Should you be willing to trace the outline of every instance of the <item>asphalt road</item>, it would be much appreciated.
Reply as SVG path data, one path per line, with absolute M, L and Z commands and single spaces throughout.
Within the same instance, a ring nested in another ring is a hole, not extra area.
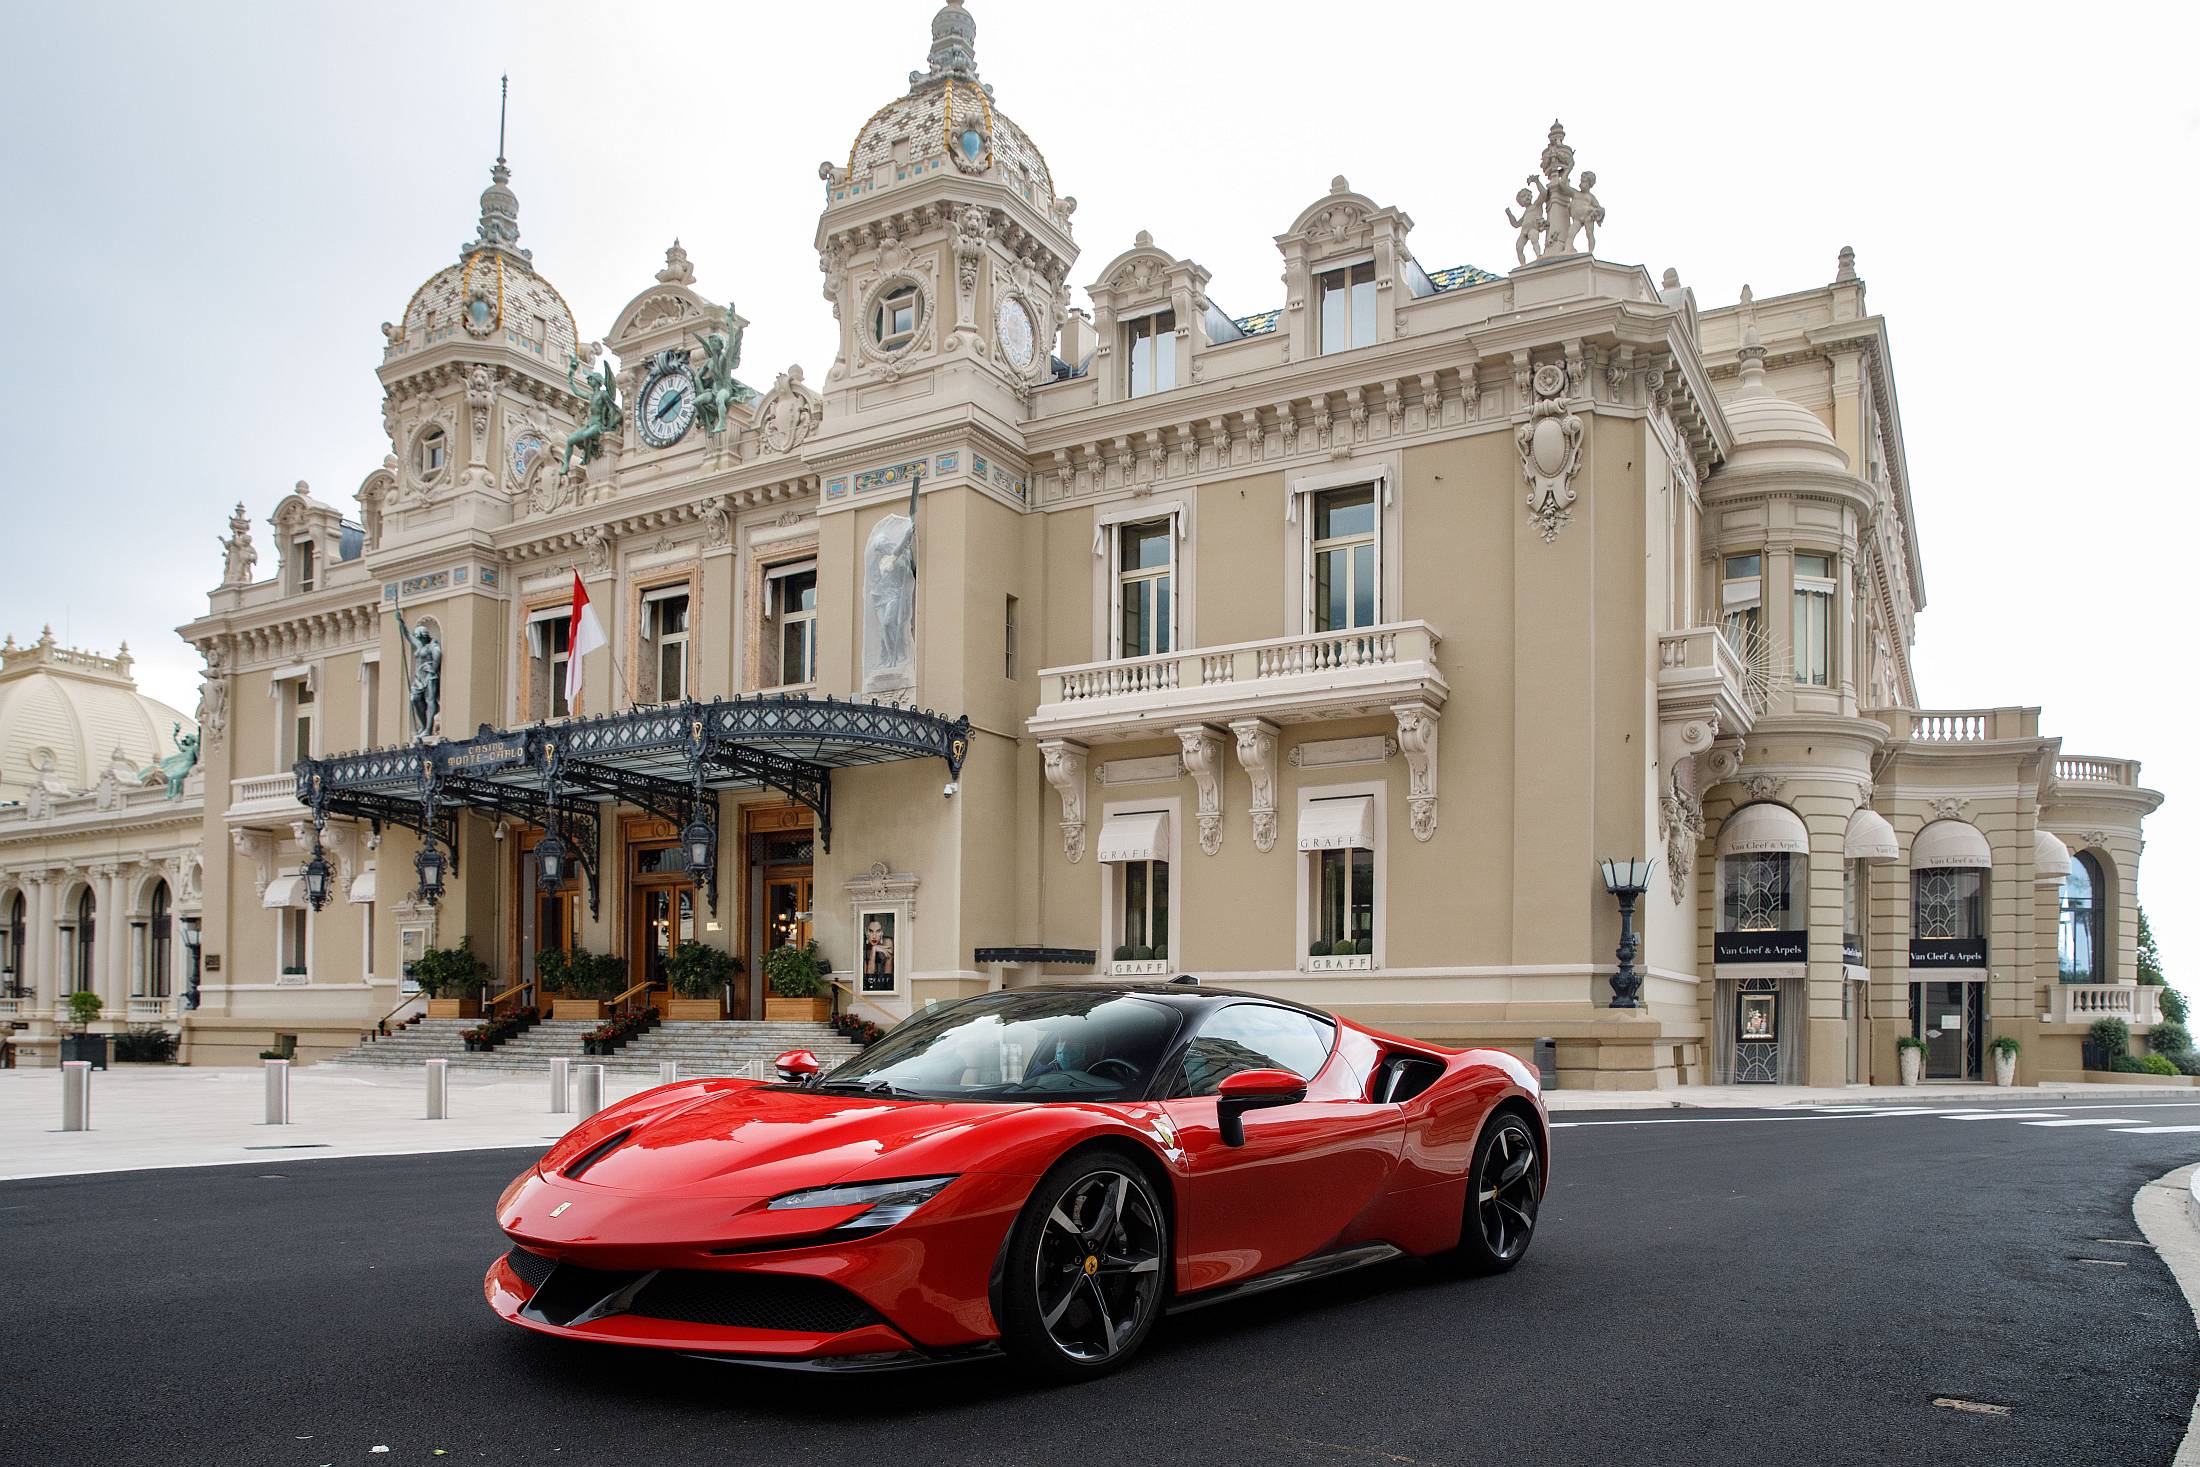
M 374 1464 L 435 1462 L 1157 1464 L 1735 1463 L 2148 1464 L 2169 1462 L 2192 1405 L 2200 1342 L 2168 1269 L 2137 1239 L 2129 1202 L 2142 1183 L 2200 1155 L 2200 1132 L 2130 1135 L 2104 1125 L 2045 1127 L 1994 1117 L 1635 1112 L 1560 1115 L 1553 1186 L 1532 1256 L 1509 1277 L 1456 1283 L 1404 1262 L 1165 1321 L 1131 1368 L 1083 1388 L 1033 1389 L 991 1363 L 859 1379 L 794 1376 L 536 1338 L 493 1319 L 478 1283 L 499 1242 L 488 1209 L 526 1153 L 315 1161 L 0 1183 L 0 1463 Z M 2090 1108 L 2037 1106 L 2066 1119 L 2200 1125 L 2200 1105 Z M 2006 1417 L 1934 1408 L 1935 1396 L 2012 1407 Z

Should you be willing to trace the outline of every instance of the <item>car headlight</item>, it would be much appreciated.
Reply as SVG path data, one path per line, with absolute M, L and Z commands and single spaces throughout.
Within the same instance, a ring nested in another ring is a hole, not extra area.
M 835 1228 L 833 1232 L 872 1232 L 900 1223 L 956 1179 L 952 1176 L 932 1177 L 836 1185 L 788 1193 L 767 1202 L 767 1211 L 864 1206 L 867 1210 Z

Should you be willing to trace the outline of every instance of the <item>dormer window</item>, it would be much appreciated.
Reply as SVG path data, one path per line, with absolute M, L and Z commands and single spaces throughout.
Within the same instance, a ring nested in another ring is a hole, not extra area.
M 1320 352 L 1327 354 L 1370 345 L 1375 341 L 1376 298 L 1374 265 L 1372 260 L 1323 272 L 1316 278 L 1320 305 Z
M 295 547 L 298 568 L 297 587 L 300 592 L 309 592 L 315 589 L 317 580 L 317 555 L 315 542 L 309 539 L 296 542 Z
M 872 328 L 875 342 L 882 350 L 890 352 L 902 350 L 914 341 L 920 323 L 923 303 L 921 293 L 915 283 L 903 283 L 892 288 L 880 298 L 874 310 Z
M 1176 385 L 1175 317 L 1172 311 L 1163 311 L 1129 322 L 1124 328 L 1127 371 L 1127 396 L 1135 398 L 1173 389 Z

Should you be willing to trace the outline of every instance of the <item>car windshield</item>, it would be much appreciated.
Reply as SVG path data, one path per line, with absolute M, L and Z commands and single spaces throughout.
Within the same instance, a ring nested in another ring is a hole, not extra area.
M 1180 1024 L 1171 1004 L 1120 993 L 1050 990 L 994 993 L 942 1005 L 912 1017 L 866 1051 L 831 1071 L 815 1088 L 931 1099 L 1033 1101 L 1119 1100 L 1143 1097 Z

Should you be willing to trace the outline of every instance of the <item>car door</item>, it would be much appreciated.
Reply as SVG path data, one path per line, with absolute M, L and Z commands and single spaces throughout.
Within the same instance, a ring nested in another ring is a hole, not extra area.
M 1277 1005 L 1248 1000 L 1211 1010 L 1187 1045 L 1163 1102 L 1184 1156 L 1178 1186 L 1176 1257 L 1179 1289 L 1202 1289 L 1258 1274 L 1348 1241 L 1351 1224 L 1384 1191 L 1400 1152 L 1404 1127 L 1398 1107 L 1368 1104 L 1362 1079 L 1336 1053 L 1336 1025 L 1321 1018 Z M 1309 1079 L 1307 1097 L 1299 1103 L 1245 1113 L 1243 1146 L 1225 1146 L 1220 1137 L 1215 1089 L 1228 1074 L 1263 1068 L 1287 1069 Z

